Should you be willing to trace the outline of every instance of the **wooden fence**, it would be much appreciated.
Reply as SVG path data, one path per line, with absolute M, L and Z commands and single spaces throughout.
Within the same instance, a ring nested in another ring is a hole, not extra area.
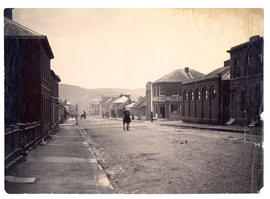
M 31 122 L 33 123 L 28 123 L 24 124 L 20 123 L 15 125 L 10 125 L 5 127 L 5 167 L 7 170 L 11 166 L 16 162 L 24 158 L 32 147 L 35 147 L 37 143 L 41 142 L 42 135 L 40 122 Z

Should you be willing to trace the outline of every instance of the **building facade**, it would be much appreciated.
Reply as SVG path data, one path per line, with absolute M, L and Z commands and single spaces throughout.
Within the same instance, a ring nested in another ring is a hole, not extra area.
M 151 117 L 151 111 L 154 118 L 176 120 L 181 119 L 182 101 L 182 82 L 191 79 L 195 79 L 199 78 L 203 76 L 203 74 L 197 71 L 187 68 L 176 70 L 164 76 L 152 83 L 148 83 L 146 90 L 146 99 L 148 107 L 150 102 L 150 109 L 148 108 L 147 118 L 149 118 L 149 114 Z
M 263 54 L 263 43 L 264 45 L 263 37 L 258 36 L 254 36 L 249 39 L 249 41 L 239 45 L 233 47 L 226 52 L 230 53 L 231 70 L 230 89 L 230 99 L 231 103 L 230 110 L 230 116 L 232 120 L 239 124 L 248 125 L 254 126 L 260 119 L 260 115 L 263 110 Z
M 54 129 L 58 127 L 59 121 L 59 110 L 61 107 L 61 105 L 59 101 L 59 82 L 61 81 L 58 75 L 55 74 L 53 70 L 51 70 L 51 90 L 51 97 L 50 101 L 51 105 L 51 128 Z
M 183 99 L 182 120 L 186 122 L 206 123 L 211 124 L 223 124 L 229 120 L 229 103 L 230 73 L 230 66 L 226 65 L 228 62 L 227 60 L 224 67 L 219 68 L 201 78 L 197 80 L 190 81 L 183 83 L 182 93 Z
M 9 125 L 19 123 L 23 123 L 40 122 L 41 126 L 41 130 L 44 138 L 52 129 L 52 125 L 54 126 L 57 122 L 57 106 L 52 107 L 52 99 L 58 99 L 58 83 L 60 79 L 57 80 L 52 77 L 50 66 L 50 60 L 54 58 L 54 56 L 49 43 L 47 37 L 31 30 L 15 22 L 11 19 L 4 17 L 4 40 L 5 84 L 5 125 Z

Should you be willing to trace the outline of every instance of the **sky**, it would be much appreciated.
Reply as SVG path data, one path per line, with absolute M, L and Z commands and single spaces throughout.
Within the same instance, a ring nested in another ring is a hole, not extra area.
M 61 77 L 61 83 L 71 84 L 87 88 L 144 88 L 148 81 L 154 81 L 174 70 L 188 67 L 206 74 L 217 68 L 222 67 L 225 60 L 229 59 L 229 55 L 226 51 L 238 44 L 248 41 L 249 37 L 255 35 L 263 35 L 263 27 L 264 9 L 191 9 L 163 8 L 155 9 L 145 8 L 141 9 L 135 8 L 102 8 L 76 9 L 70 8 L 42 9 L 15 8 L 13 12 L 13 20 L 39 33 L 47 36 L 55 57 L 51 62 L 51 68 Z

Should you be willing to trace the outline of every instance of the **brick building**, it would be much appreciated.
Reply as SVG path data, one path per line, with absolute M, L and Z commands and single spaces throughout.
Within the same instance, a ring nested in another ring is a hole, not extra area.
M 179 69 L 172 72 L 164 76 L 152 83 L 148 82 L 146 89 L 146 101 L 148 106 L 150 105 L 150 109 L 148 108 L 147 119 L 151 114 L 151 109 L 154 117 L 156 116 L 159 118 L 176 120 L 181 118 L 182 103 L 182 82 L 191 79 L 195 79 L 199 78 L 203 76 L 203 74 L 187 67 L 184 69 Z
M 224 62 L 224 67 L 219 68 L 213 71 L 201 78 L 183 83 L 182 90 L 183 99 L 182 120 L 188 122 L 206 123 L 213 124 L 222 124 L 229 120 L 229 106 L 230 70 L 229 61 Z
M 263 110 L 263 43 L 264 45 L 263 37 L 257 36 L 250 37 L 249 41 L 233 47 L 226 52 L 230 53 L 231 68 L 230 91 L 230 99 L 231 103 L 230 110 L 230 115 L 231 119 L 237 123 L 245 125 L 248 124 L 252 126 L 258 122 L 260 118 L 260 114 Z

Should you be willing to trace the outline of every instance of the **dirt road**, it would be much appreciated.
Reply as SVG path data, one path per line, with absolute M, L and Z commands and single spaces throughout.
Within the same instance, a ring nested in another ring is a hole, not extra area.
M 148 122 L 132 122 L 130 131 L 123 131 L 121 121 L 98 118 L 91 118 L 89 119 L 80 121 L 81 127 L 85 128 L 90 138 L 88 140 L 97 157 L 100 164 L 102 165 L 117 193 L 207 193 L 243 193 L 256 192 L 261 185 L 262 175 L 262 148 L 255 145 L 252 141 L 252 136 L 247 143 L 245 134 L 189 129 L 182 129 L 175 127 L 167 127 Z

